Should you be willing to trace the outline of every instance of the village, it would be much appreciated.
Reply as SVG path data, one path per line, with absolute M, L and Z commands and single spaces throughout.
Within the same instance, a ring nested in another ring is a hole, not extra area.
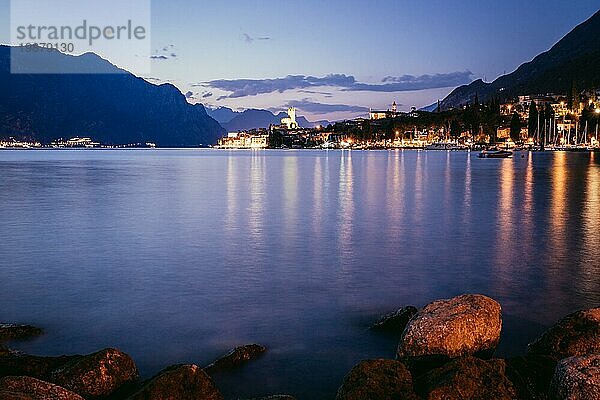
M 439 150 L 459 150 L 480 149 L 493 146 L 509 149 L 552 150 L 594 150 L 599 148 L 598 134 L 600 115 L 600 89 L 567 95 L 548 94 L 538 95 L 522 95 L 512 100 L 501 103 L 495 100 L 482 103 L 476 98 L 469 104 L 457 109 L 441 110 L 439 103 L 437 109 L 431 112 L 414 108 L 407 112 L 399 111 L 395 101 L 388 110 L 370 110 L 369 116 L 334 123 L 327 126 L 317 126 L 313 128 L 301 128 L 296 122 L 296 108 L 288 108 L 288 117 L 281 120 L 281 124 L 247 131 L 232 132 L 220 139 L 216 148 L 225 149 L 307 148 L 318 149 L 374 149 L 397 148 Z

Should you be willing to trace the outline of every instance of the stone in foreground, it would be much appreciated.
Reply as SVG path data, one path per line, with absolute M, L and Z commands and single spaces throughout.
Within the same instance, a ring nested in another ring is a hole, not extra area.
M 551 356 L 557 361 L 566 358 L 600 352 L 600 308 L 595 308 L 574 313 L 567 316 L 545 332 L 534 342 L 529 345 L 528 354 L 539 354 Z
M 249 361 L 256 359 L 266 352 L 266 348 L 263 346 L 255 344 L 251 344 L 238 347 L 232 350 L 224 356 L 220 358 L 204 368 L 206 372 L 211 373 L 216 371 L 234 368 L 238 367 Z
M 392 313 L 386 315 L 380 318 L 372 327 L 373 330 L 377 330 L 389 332 L 401 335 L 410 320 L 418 311 L 416 307 L 412 306 L 408 306 L 400 309 Z
M 140 390 L 129 398 L 131 400 L 170 400 L 174 399 L 181 400 L 223 400 L 223 397 L 214 384 L 211 378 L 199 367 L 195 365 L 174 365 L 162 371 L 157 375 L 146 382 Z
M 417 380 L 417 391 L 424 399 L 431 400 L 512 400 L 518 398 L 515 390 L 505 373 L 505 364 L 503 360 L 483 360 L 471 356 L 454 360 L 440 368 L 432 370 Z
M 0 323 L 0 341 L 5 341 L 23 339 L 40 335 L 44 332 L 39 328 L 28 325 L 11 324 L 5 323 Z
M 555 399 L 560 400 L 596 400 L 600 399 L 600 352 L 596 354 L 578 357 L 571 357 L 563 360 L 558 363 L 551 386 L 551 392 Z
M 24 375 L 44 380 L 48 380 L 52 371 L 59 368 L 68 363 L 81 358 L 81 356 L 69 356 L 45 357 L 22 354 L 8 350 L 8 354 L 0 357 L 0 377 L 7 376 Z
M 407 362 L 411 366 L 417 363 L 438 362 L 458 357 L 477 354 L 492 353 L 499 341 L 502 324 L 501 313 L 501 306 L 491 298 L 481 295 L 468 294 L 459 296 L 448 300 L 441 300 L 430 303 L 415 315 L 410 321 L 405 329 L 399 344 L 397 354 L 398 359 Z
M 19 376 L 12 376 L 0 379 L 0 399 L 7 400 L 47 400 L 84 400 L 81 396 L 66 389 L 48 382 L 42 381 L 31 377 Z
M 353 368 L 346 376 L 337 394 L 336 400 L 384 400 L 405 399 L 410 400 L 418 398 L 413 391 L 411 374 L 405 366 L 401 362 L 393 360 L 367 360 L 360 363 Z
M 548 356 L 538 355 L 529 355 L 510 358 L 506 360 L 506 376 L 510 379 L 518 394 L 519 399 L 540 400 L 546 400 L 551 382 L 556 366 L 556 361 L 552 358 Z
M 109 348 L 86 356 L 81 357 L 64 365 L 52 373 L 51 380 L 55 383 L 79 394 L 87 398 L 102 397 L 110 395 L 123 386 L 137 380 L 139 376 L 137 368 L 130 356 L 116 349 Z

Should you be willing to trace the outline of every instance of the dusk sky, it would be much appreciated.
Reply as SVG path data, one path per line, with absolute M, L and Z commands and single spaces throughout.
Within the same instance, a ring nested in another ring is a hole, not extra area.
M 171 82 L 188 95 L 190 101 L 214 106 L 222 105 L 234 108 L 265 108 L 277 110 L 292 104 L 311 119 L 338 119 L 365 114 L 369 108 L 386 108 L 395 100 L 403 109 L 428 105 L 445 96 L 456 86 L 481 78 L 490 81 L 548 49 L 569 31 L 592 15 L 600 7 L 597 0 L 560 1 L 556 0 L 402 1 L 386 0 L 306 1 L 234 1 L 220 2 L 174 0 L 152 2 L 152 42 L 156 57 L 152 62 L 152 75 L 145 77 L 154 83 Z M 8 28 L 9 0 L 0 0 L 3 18 L 0 42 L 10 42 Z

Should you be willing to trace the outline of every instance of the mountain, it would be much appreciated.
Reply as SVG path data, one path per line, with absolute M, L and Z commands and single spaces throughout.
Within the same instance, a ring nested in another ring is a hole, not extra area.
M 169 84 L 157 86 L 118 68 L 95 54 L 89 53 L 79 56 L 66 55 L 55 51 L 45 51 L 35 52 L 33 57 L 24 57 L 30 65 L 20 65 L 25 68 L 42 65 L 51 71 L 78 71 L 91 72 L 84 74 L 10 74 L 11 48 L 0 45 L 0 138 L 12 137 L 35 140 L 45 143 L 61 138 L 88 137 L 106 144 L 120 144 L 152 142 L 164 147 L 205 145 L 214 143 L 226 132 L 215 120 L 209 117 L 201 104 L 191 105 L 177 88 Z
M 227 123 L 241 113 L 239 112 L 233 111 L 231 108 L 225 107 L 212 108 L 208 106 L 204 106 L 208 115 L 214 119 L 222 125 Z
M 600 10 L 586 21 L 575 28 L 549 50 L 539 55 L 510 74 L 502 76 L 491 83 L 486 83 L 481 80 L 477 80 L 468 85 L 459 87 L 449 94 L 442 102 L 442 109 L 446 109 L 458 107 L 472 101 L 477 94 L 480 101 L 486 101 L 493 97 L 498 97 L 501 101 L 521 95 L 553 93 L 564 94 L 571 93 L 574 87 L 578 90 L 590 89 L 600 87 L 600 21 Z
M 267 110 L 257 109 L 248 109 L 242 112 L 234 112 L 236 115 L 230 121 L 222 123 L 222 126 L 230 132 L 247 130 L 259 128 L 267 128 L 271 125 L 278 125 L 281 123 L 281 119 L 287 117 L 287 113 L 281 112 L 276 115 Z M 297 121 L 300 127 L 310 128 L 319 125 L 329 125 L 328 121 L 309 122 L 304 116 L 298 116 Z M 225 116 L 226 111 L 221 113 Z M 212 112 L 214 116 L 215 110 L 213 110 Z M 210 110 L 208 114 L 212 114 Z

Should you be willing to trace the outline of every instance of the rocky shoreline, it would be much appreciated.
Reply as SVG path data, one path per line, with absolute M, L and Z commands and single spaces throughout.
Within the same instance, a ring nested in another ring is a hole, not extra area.
M 499 341 L 502 325 L 502 312 L 500 304 L 489 297 L 471 294 L 433 302 L 420 309 L 410 306 L 385 316 L 373 325 L 373 329 L 390 331 L 400 335 L 395 359 L 364 360 L 353 367 L 345 377 L 338 390 L 336 400 L 362 400 L 423 399 L 438 400 L 471 399 L 600 400 L 600 308 L 579 311 L 563 318 L 530 345 L 524 355 L 506 359 L 492 358 Z M 37 399 L 76 400 L 86 399 L 177 400 L 222 400 L 223 396 L 210 377 L 214 372 L 239 367 L 267 352 L 265 347 L 253 344 L 236 348 L 204 368 L 191 364 L 181 364 L 168 367 L 150 379 L 141 380 L 134 359 L 119 350 L 110 348 L 87 355 L 44 357 L 19 353 L 6 347 L 6 342 L 42 334 L 39 328 L 26 325 L 0 324 L 0 399 L 12 400 Z M 294 400 L 290 395 L 272 395 L 262 400 Z

